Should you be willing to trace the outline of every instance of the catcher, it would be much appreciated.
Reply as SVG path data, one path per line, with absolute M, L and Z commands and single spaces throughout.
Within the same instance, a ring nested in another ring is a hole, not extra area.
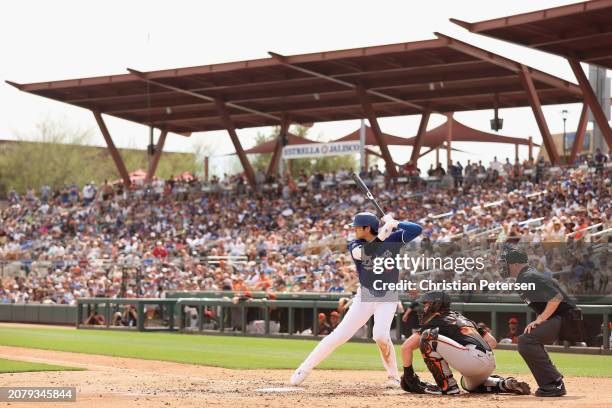
M 509 393 L 521 395 L 530 395 L 530 386 L 512 377 L 505 378 L 492 374 L 496 367 L 495 358 L 492 350 L 497 344 L 496 340 L 484 327 L 480 327 L 459 313 L 450 310 L 451 297 L 443 291 L 426 292 L 418 301 L 424 305 L 424 312 L 421 322 L 420 333 L 415 333 L 405 341 L 401 348 L 405 374 L 401 378 L 401 386 L 403 390 L 414 393 L 456 395 L 461 393 L 450 367 L 454 368 L 462 374 L 460 382 L 463 389 L 472 393 Z M 412 368 L 412 352 L 419 347 L 426 364 L 438 385 L 434 385 L 420 380 Z

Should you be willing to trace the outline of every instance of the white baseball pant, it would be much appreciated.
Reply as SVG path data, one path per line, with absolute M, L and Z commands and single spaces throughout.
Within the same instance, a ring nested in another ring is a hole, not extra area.
M 378 346 L 383 364 L 390 377 L 398 378 L 396 355 L 390 335 L 391 325 L 396 314 L 397 302 L 361 302 L 361 289 L 358 289 L 357 293 L 349 310 L 337 327 L 319 343 L 303 362 L 301 367 L 307 370 L 313 369 L 332 353 L 335 349 L 346 342 L 363 326 L 367 323 L 371 316 L 374 316 L 373 338 Z
M 463 385 L 466 390 L 473 390 L 486 382 L 494 371 L 496 366 L 495 357 L 492 351 L 483 352 L 477 349 L 475 345 L 470 345 L 464 346 L 449 338 L 442 335 L 438 335 L 436 349 L 435 351 L 431 351 L 430 356 L 436 358 L 442 358 L 447 362 L 449 366 L 455 369 L 461 373 L 463 377 Z M 498 381 L 494 379 L 490 380 L 494 383 Z

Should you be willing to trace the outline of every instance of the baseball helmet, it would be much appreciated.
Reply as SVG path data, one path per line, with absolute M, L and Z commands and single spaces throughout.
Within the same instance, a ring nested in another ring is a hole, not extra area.
M 355 215 L 352 223 L 349 224 L 349 227 L 370 227 L 371 231 L 375 234 L 378 230 L 379 224 L 379 220 L 377 216 L 369 212 L 362 212 Z
M 506 278 L 509 274 L 508 265 L 511 264 L 524 264 L 528 263 L 528 257 L 526 253 L 523 249 L 515 247 L 506 243 L 502 248 L 498 257 L 497 262 L 499 273 L 502 277 Z
M 442 291 L 429 291 L 420 296 L 417 300 L 420 303 L 430 302 L 429 306 L 425 308 L 424 313 L 421 320 L 421 324 L 424 324 L 430 321 L 434 316 L 434 315 L 450 311 L 451 302 L 451 298 L 446 292 Z

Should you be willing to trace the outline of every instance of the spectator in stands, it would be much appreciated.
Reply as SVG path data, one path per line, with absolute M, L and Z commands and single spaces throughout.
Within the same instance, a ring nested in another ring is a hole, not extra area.
M 463 184 L 463 168 L 459 161 L 457 161 L 452 164 L 450 169 L 450 173 L 453 178 L 454 184 L 454 188 L 456 189 L 462 186 Z
M 596 172 L 596 174 L 603 175 L 604 167 L 608 161 L 608 157 L 602 153 L 601 149 L 597 148 L 595 154 L 593 158 L 594 165 Z
M 344 286 L 343 286 L 339 277 L 335 277 L 333 280 L 333 284 L 329 289 L 328 291 L 334 293 L 332 292 L 341 293 L 345 291 L 345 290 Z
M 170 290 L 230 290 L 238 283 L 251 291 L 273 286 L 277 290 L 355 290 L 357 283 L 352 262 L 340 259 L 352 232 L 343 229 L 347 216 L 363 207 L 363 196 L 351 187 L 312 190 L 312 183 L 300 186 L 288 197 L 270 189 L 238 199 L 235 191 L 222 189 L 214 178 L 211 182 L 175 180 L 153 184 L 153 193 L 146 193 L 146 185 L 125 190 L 121 183 L 113 185 L 106 183 L 100 189 L 101 198 L 86 205 L 86 194 L 71 195 L 72 187 L 54 188 L 46 203 L 30 193 L 14 197 L 12 204 L 0 214 L 0 259 L 7 262 L 2 283 L 3 301 L 71 303 L 84 296 L 120 296 L 123 282 L 127 293 L 138 294 L 135 269 L 129 269 L 124 280 L 122 266 L 127 258 L 143 265 L 140 289 L 143 296 L 156 296 Z M 610 227 L 611 206 L 609 178 L 581 169 L 571 169 L 554 178 L 545 174 L 537 185 L 526 175 L 510 184 L 484 178 L 468 183 L 468 173 L 486 174 L 484 167 L 470 162 L 465 171 L 466 179 L 462 189 L 443 190 L 434 183 L 424 183 L 411 187 L 402 183 L 372 185 L 374 194 L 388 197 L 389 209 L 399 217 L 420 220 L 424 226 L 423 240 L 417 245 L 429 255 L 435 255 L 442 240 L 455 245 L 456 239 L 477 236 L 486 241 L 499 235 L 499 228 L 507 224 L 506 239 L 516 239 L 512 234 L 519 222 L 544 217 L 544 221 L 531 223 L 522 232 L 518 242 L 533 243 L 534 249 L 550 229 L 565 243 L 565 233 L 577 231 L 573 242 L 585 241 L 596 229 L 586 229 L 601 222 L 600 231 Z M 566 272 L 569 287 L 578 293 L 591 285 L 591 279 L 583 281 Z M 607 275 L 593 274 L 594 287 L 608 286 Z M 218 267 L 207 262 L 208 255 L 226 257 Z M 557 274 L 557 266 L 546 262 L 542 265 L 551 273 Z M 240 175 L 228 176 L 226 188 L 231 188 Z M 249 257 L 247 264 L 230 259 L 239 254 Z M 326 174 L 321 184 L 333 180 L 333 175 Z M 8 277 L 20 274 L 22 278 L 17 282 Z M 521 167 L 528 169 L 531 164 L 527 161 Z M 597 266 L 599 255 L 594 254 L 594 261 Z M 164 186 L 158 195 L 156 186 Z M 556 227 L 555 216 L 562 222 Z M 436 219 L 436 214 L 450 214 Z M 571 259 L 561 264 L 572 265 Z
M 152 255 L 156 258 L 160 259 L 167 258 L 168 256 L 168 252 L 161 241 L 157 241 L 156 245 L 152 252 Z
M 566 233 L 565 228 L 558 217 L 553 217 L 550 222 L 545 228 L 544 241 L 547 242 L 565 242 L 565 237 Z
M 540 183 L 544 176 L 544 173 L 546 168 L 546 164 L 543 157 L 541 156 L 536 164 L 535 181 L 536 183 Z

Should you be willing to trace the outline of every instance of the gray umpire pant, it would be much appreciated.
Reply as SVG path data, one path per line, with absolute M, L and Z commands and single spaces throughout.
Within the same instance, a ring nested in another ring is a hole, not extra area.
M 544 344 L 550 344 L 557 340 L 560 332 L 562 319 L 559 315 L 551 318 L 539 325 L 529 333 L 524 333 L 518 337 L 518 351 L 525 361 L 539 386 L 543 386 L 559 380 L 563 377 L 554 365 L 544 347 Z

